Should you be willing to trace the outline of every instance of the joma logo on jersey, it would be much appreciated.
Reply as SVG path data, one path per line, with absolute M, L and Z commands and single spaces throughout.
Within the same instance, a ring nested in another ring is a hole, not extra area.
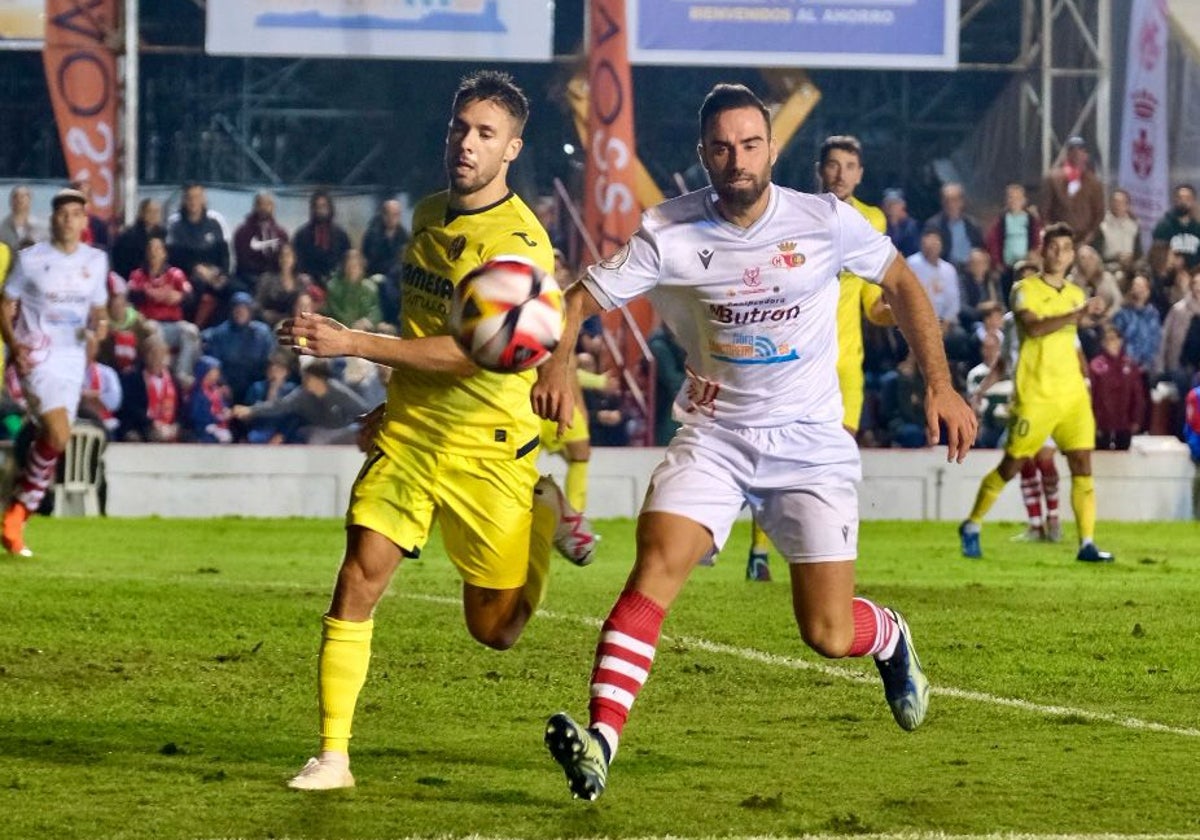
M 806 262 L 806 258 L 804 254 L 795 252 L 797 243 L 793 241 L 787 241 L 777 244 L 780 253 L 773 256 L 771 262 L 774 267 L 781 268 L 785 267 L 789 269 L 802 266 Z
M 710 304 L 709 309 L 710 315 L 717 323 L 738 325 L 788 321 L 797 318 L 801 311 L 801 306 L 797 304 L 786 309 L 778 308 L 774 309 L 755 307 L 744 310 L 717 304 Z
M 431 273 L 409 263 L 405 263 L 403 267 L 403 279 L 405 284 L 410 286 L 429 295 L 447 299 L 451 298 L 453 294 L 453 285 L 450 280 Z

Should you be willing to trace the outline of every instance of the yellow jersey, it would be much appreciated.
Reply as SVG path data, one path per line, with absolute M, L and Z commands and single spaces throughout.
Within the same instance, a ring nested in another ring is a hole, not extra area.
M 5 242 L 0 242 L 0 286 L 1 288 L 8 275 L 12 260 L 12 252 L 9 246 Z
M 1034 403 L 1065 403 L 1087 392 L 1077 352 L 1077 325 L 1069 323 L 1050 333 L 1036 337 L 1029 335 L 1020 316 L 1025 310 L 1041 318 L 1064 315 L 1077 309 L 1086 302 L 1086 293 L 1074 283 L 1065 282 L 1061 288 L 1051 285 L 1039 276 L 1031 276 L 1015 284 L 1011 293 L 1011 305 L 1018 333 L 1019 349 L 1016 369 L 1013 379 L 1015 405 Z
M 384 425 L 378 441 L 385 451 L 411 446 L 470 457 L 508 459 L 523 457 L 537 448 L 541 422 L 530 406 L 530 392 L 536 373 L 500 374 L 481 370 L 469 376 L 404 369 L 396 371 L 389 382 Z M 450 335 L 449 315 L 454 287 L 473 269 L 500 255 L 519 255 L 530 259 L 552 276 L 555 264 L 548 234 L 528 207 L 514 194 L 478 211 L 458 212 L 450 210 L 448 191 L 423 198 L 414 210 L 413 233 L 402 262 L 400 279 L 402 302 L 400 337 L 408 339 Z
M 837 329 L 839 349 L 837 366 L 839 379 L 842 389 L 846 390 L 847 386 L 861 388 L 864 354 L 861 319 L 863 313 L 870 313 L 876 301 L 882 297 L 882 288 L 876 283 L 870 282 L 849 271 L 843 270 L 839 275 L 840 282 L 837 315 Z M 867 204 L 851 196 L 847 203 L 856 208 L 879 233 L 886 232 L 886 218 L 879 208 Z M 858 418 L 854 418 L 852 425 L 856 427 Z

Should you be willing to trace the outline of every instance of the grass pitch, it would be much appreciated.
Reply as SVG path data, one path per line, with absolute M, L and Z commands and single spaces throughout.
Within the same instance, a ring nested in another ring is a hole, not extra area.
M 1200 788 L 1200 530 L 1190 523 L 1101 525 L 1102 544 L 1119 555 L 1112 567 L 1076 564 L 1071 546 L 1009 544 L 1017 525 L 985 526 L 985 561 L 961 560 L 953 527 L 935 523 L 864 523 L 860 591 L 906 612 L 935 694 L 926 726 L 911 735 L 894 726 L 870 662 L 824 663 L 799 644 L 785 584 L 747 584 L 741 580 L 747 533 L 738 529 L 717 566 L 699 569 L 668 619 L 654 671 L 636 706 L 604 797 L 596 803 L 575 802 L 541 744 L 543 719 L 561 707 L 583 716 L 596 629 L 620 589 L 632 555 L 632 522 L 604 522 L 598 563 L 584 570 L 558 563 L 546 607 L 514 650 L 501 654 L 472 643 L 462 626 L 458 581 L 437 544 L 403 568 L 378 611 L 372 672 L 360 701 L 352 753 L 357 789 L 323 794 L 289 792 L 282 784 L 316 748 L 315 662 L 320 622 L 341 550 L 342 530 L 336 521 L 38 520 L 29 527 L 37 559 L 0 559 L 0 838 L 392 837 L 485 835 L 524 838 L 892 834 L 1200 834 L 1194 791 Z

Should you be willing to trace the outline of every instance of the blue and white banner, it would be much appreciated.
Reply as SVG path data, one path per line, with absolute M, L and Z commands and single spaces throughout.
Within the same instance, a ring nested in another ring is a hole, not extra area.
M 881 69 L 953 69 L 958 62 L 959 0 L 627 0 L 632 37 L 630 51 L 633 63 L 725 66 Z
M 552 57 L 553 0 L 207 0 L 206 50 L 211 54 L 515 61 L 547 61 Z

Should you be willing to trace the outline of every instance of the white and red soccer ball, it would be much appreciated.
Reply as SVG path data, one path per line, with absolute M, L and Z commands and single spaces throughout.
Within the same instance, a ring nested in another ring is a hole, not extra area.
M 479 367 L 495 372 L 514 373 L 532 369 L 546 361 L 561 339 L 564 323 L 562 292 L 554 278 L 524 256 L 500 256 L 489 261 L 470 272 L 455 288 L 451 313 L 451 329 L 464 350 Z

